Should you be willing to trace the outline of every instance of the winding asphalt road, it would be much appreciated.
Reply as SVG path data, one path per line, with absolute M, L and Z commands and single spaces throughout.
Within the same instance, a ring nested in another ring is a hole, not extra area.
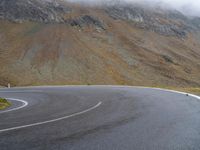
M 69 86 L 67 87 L 36 87 L 24 88 L 0 89 L 0 97 L 8 98 L 13 103 L 12 107 L 5 111 L 0 111 L 0 150 L 200 150 L 200 98 L 190 95 L 157 89 L 134 87 L 88 86 Z

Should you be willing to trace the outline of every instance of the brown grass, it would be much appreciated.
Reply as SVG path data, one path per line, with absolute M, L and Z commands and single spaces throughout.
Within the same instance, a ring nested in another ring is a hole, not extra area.
M 160 35 L 152 32 L 137 28 L 127 22 L 112 19 L 100 10 L 95 11 L 90 9 L 87 11 L 80 10 L 66 17 L 71 17 L 81 15 L 80 11 L 97 17 L 104 21 L 106 25 L 106 31 L 99 32 L 93 27 L 80 28 L 62 24 L 44 24 L 29 22 L 19 24 L 4 21 L 0 21 L 0 54 L 0 84 L 5 85 L 9 82 L 13 85 L 36 85 L 59 84 L 63 85 L 70 84 L 109 84 L 154 86 L 173 87 L 200 87 L 200 51 L 199 49 L 200 45 L 199 41 L 193 33 L 183 40 L 176 37 L 169 37 Z

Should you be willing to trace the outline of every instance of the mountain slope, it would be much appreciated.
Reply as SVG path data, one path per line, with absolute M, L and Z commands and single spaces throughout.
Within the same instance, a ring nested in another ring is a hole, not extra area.
M 1 0 L 0 3 L 0 10 L 1 18 L 5 18 L 14 21 L 20 21 L 27 20 L 45 22 L 62 22 L 63 20 L 63 14 L 71 11 L 70 8 L 66 7 L 65 7 L 61 4 L 55 1 L 41 0 Z
M 9 82 L 15 85 L 63 84 L 118 84 L 158 86 L 200 86 L 200 48 L 199 18 L 189 18 L 176 11 L 159 9 L 155 10 L 136 5 L 130 6 L 124 5 L 120 6 L 94 7 L 81 6 L 77 4 L 67 3 L 60 1 L 28 1 L 18 0 L 13 3 L 13 0 L 3 0 L 0 4 L 0 15 L 2 19 L 0 21 L 0 84 L 5 85 Z M 12 11 L 10 5 L 14 8 L 23 8 L 22 11 Z

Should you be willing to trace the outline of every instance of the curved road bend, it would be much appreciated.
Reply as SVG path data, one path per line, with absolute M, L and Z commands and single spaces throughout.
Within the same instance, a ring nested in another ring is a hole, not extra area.
M 13 107 L 18 109 L 2 113 L 0 112 L 0 149 L 3 150 L 89 150 L 170 150 L 200 150 L 200 100 L 196 98 L 183 94 L 147 88 L 127 87 L 87 86 L 70 86 L 68 87 L 38 87 L 26 88 L 0 89 L 0 97 L 13 98 L 15 99 L 9 99 L 13 102 Z M 24 103 L 13 100 L 16 99 L 25 100 L 28 104 L 24 107 L 20 108 Z

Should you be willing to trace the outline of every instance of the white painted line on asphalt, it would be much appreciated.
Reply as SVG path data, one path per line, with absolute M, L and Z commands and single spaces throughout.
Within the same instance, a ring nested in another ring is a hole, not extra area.
M 177 91 L 168 89 L 157 88 L 149 87 L 135 86 L 132 87 L 141 88 L 152 89 L 164 91 L 175 93 L 186 95 L 189 94 L 187 95 L 200 100 L 200 96 L 199 96 L 192 94 L 184 92 Z
M 117 85 L 119 86 L 111 85 L 105 85 L 107 86 L 103 85 L 93 85 L 95 86 L 91 85 L 90 87 L 105 87 L 120 88 L 136 88 L 147 89 L 151 89 L 164 91 L 176 93 L 185 95 L 189 94 L 187 95 L 200 100 L 200 96 L 199 96 L 192 94 L 184 92 L 177 91 L 168 89 L 160 88 L 153 87 L 139 86 L 123 86 Z
M 92 85 L 89 87 L 96 87 L 94 86 L 99 87 L 111 87 L 126 88 L 135 88 L 150 89 L 159 90 L 164 91 L 176 93 L 185 95 L 189 94 L 187 95 L 200 100 L 200 96 L 199 96 L 192 94 L 184 92 L 177 91 L 168 89 L 159 88 L 153 87 L 139 86 L 122 86 L 118 85 L 120 86 L 108 85 L 104 86 L 106 85 L 96 85 L 92 86 Z
M 9 112 L 18 110 L 23 108 L 27 106 L 28 104 L 28 102 L 20 99 L 12 98 L 5 98 L 12 101 L 17 101 L 22 103 L 24 104 L 20 106 L 12 109 L 4 110 L 6 111 L 1 111 L 0 114 Z
M 158 89 L 163 91 L 174 92 L 172 93 L 177 93 L 185 95 L 189 94 L 187 95 L 190 96 L 200 100 L 200 96 L 199 96 L 192 94 L 184 92 L 177 91 L 173 90 L 163 89 L 159 88 L 155 88 L 153 89 Z
M 35 126 L 41 125 L 54 122 L 66 119 L 80 115 L 95 109 L 101 105 L 102 103 L 103 102 L 99 102 L 99 103 L 92 107 L 83 111 L 79 112 L 66 116 L 59 118 L 46 121 L 36 123 L 20 126 L 14 127 L 5 129 L 1 129 L 0 132 L 0 133 L 2 132 L 14 130 L 25 128 Z

